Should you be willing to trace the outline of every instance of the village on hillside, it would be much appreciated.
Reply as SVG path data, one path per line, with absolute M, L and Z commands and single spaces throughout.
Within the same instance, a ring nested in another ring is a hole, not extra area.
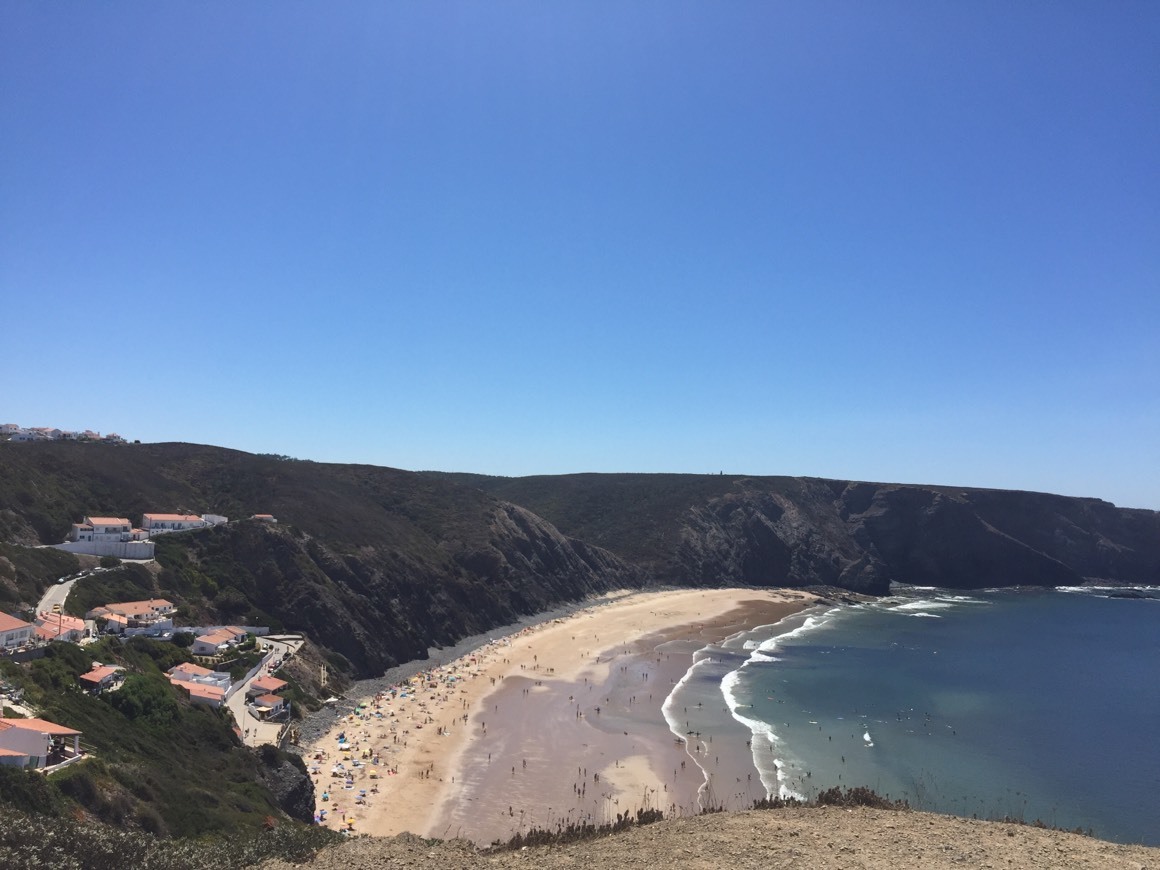
M 9 613 L 0 613 L 0 657 L 21 664 L 43 657 L 50 643 L 86 645 L 108 636 L 126 639 L 138 636 L 157 642 L 174 642 L 189 649 L 189 660 L 166 670 L 169 682 L 194 704 L 228 709 L 235 721 L 235 732 L 245 745 L 281 744 L 287 734 L 291 710 L 282 693 L 288 684 L 273 674 L 303 644 L 300 635 L 271 637 L 267 626 L 207 625 L 175 625 L 175 603 L 162 598 L 133 601 L 113 601 L 88 609 L 83 618 L 64 613 L 64 604 L 73 584 L 114 567 L 102 567 L 61 578 L 48 589 L 36 607 L 31 622 Z M 20 690 L 7 683 L 0 683 L 0 700 L 7 711 L 23 714 L 0 717 L 0 765 L 23 767 L 49 772 L 86 756 L 79 731 L 37 718 L 32 710 L 22 707 Z M 76 553 L 151 559 L 153 543 L 147 539 L 159 534 L 198 530 L 229 522 L 225 516 L 211 515 L 146 513 L 137 529 L 125 518 L 87 516 L 73 525 L 69 541 L 57 547 Z M 76 689 L 96 695 L 118 691 L 126 678 L 124 667 L 94 661 L 90 672 L 78 675 Z M 148 547 L 148 556 L 137 550 L 132 557 L 112 551 L 135 546 Z M 258 514 L 250 519 L 276 523 L 274 516 Z
M 15 423 L 0 424 L 0 441 L 21 442 L 65 441 L 97 441 L 118 444 L 126 444 L 128 440 L 116 433 L 110 433 L 103 436 L 98 432 L 90 430 L 79 431 L 67 430 L 51 427 L 23 427 Z
M 85 516 L 81 522 L 73 523 L 68 540 L 51 546 L 71 553 L 139 560 L 148 560 L 154 557 L 154 544 L 149 539 L 160 534 L 195 530 L 229 523 L 228 517 L 214 514 L 144 513 L 140 527 L 134 527 L 128 518 L 114 517 Z M 269 514 L 254 514 L 249 519 L 276 524 L 276 518 Z

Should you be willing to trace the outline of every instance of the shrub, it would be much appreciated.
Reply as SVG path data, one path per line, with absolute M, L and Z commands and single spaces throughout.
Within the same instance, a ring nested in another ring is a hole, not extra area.
M 127 718 L 133 720 L 144 720 L 156 726 L 166 726 L 176 722 L 179 714 L 177 701 L 170 686 L 159 678 L 152 678 L 139 674 L 133 674 L 128 677 L 120 690 L 109 695 L 109 703 Z
M 48 782 L 43 775 L 34 771 L 0 765 L 0 801 L 23 811 L 40 813 L 53 816 L 59 816 L 64 810 L 65 802 L 56 787 Z

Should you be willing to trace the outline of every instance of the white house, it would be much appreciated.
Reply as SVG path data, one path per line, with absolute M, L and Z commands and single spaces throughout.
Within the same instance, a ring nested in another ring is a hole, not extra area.
M 83 523 L 73 523 L 70 541 L 114 541 L 118 542 L 132 540 L 133 527 L 127 518 L 107 517 L 91 517 L 85 516 Z
M 118 676 L 124 671 L 124 667 L 109 665 L 101 665 L 95 662 L 90 671 L 77 677 L 84 687 L 94 693 L 98 693 L 112 687 Z
M 59 440 L 74 441 L 97 441 L 101 440 L 113 443 L 125 443 L 126 439 L 114 433 L 108 435 L 103 438 L 99 433 L 90 429 L 83 432 L 59 429 L 51 427 L 25 427 L 12 423 L 0 424 L 0 437 L 7 436 L 10 440 L 19 442 Z
M 128 628 L 155 628 L 160 629 L 173 628 L 172 616 L 176 608 L 172 602 L 164 599 L 149 599 L 140 601 L 112 603 L 89 610 L 85 617 L 89 619 L 103 619 L 107 621 L 106 630 L 116 631 Z
M 155 545 L 148 541 L 149 532 L 139 529 L 134 529 L 127 518 L 113 517 L 86 517 L 83 522 L 73 524 L 68 541 L 53 547 L 69 552 L 132 559 L 153 559 Z
M 283 711 L 287 706 L 286 699 L 274 694 L 266 694 L 253 699 L 252 703 L 257 713 L 260 718 L 269 718 L 277 715 Z
M 0 613 L 0 649 L 14 649 L 28 644 L 34 633 L 34 625 L 4 613 Z
M 192 649 L 193 655 L 211 656 L 223 653 L 243 640 L 247 634 L 246 630 L 232 626 L 226 626 L 195 638 Z
M 191 682 L 183 682 L 175 685 L 187 692 L 192 703 L 205 705 L 215 708 L 220 708 L 226 699 L 226 690 L 214 685 Z
M 145 532 L 152 535 L 164 532 L 179 531 L 202 528 L 208 525 L 207 521 L 198 515 L 176 514 L 148 513 L 143 515 L 142 526 Z
M 229 689 L 231 682 L 229 672 L 217 672 L 192 663 L 182 663 L 171 668 L 167 673 L 170 682 L 175 685 L 181 683 L 207 685 L 217 687 L 224 693 Z
M 84 620 L 58 612 L 54 613 L 44 612 L 37 614 L 35 622 L 36 626 L 35 631 L 37 638 L 45 641 L 58 640 L 70 642 L 79 642 L 85 635 L 86 631 Z
M 288 683 L 271 675 L 265 675 L 253 680 L 247 690 L 247 697 L 256 698 L 265 695 L 274 695 L 286 687 Z
M 0 749 L 25 755 L 29 758 L 31 766 L 41 768 L 80 755 L 79 738 L 82 732 L 40 719 L 0 718 Z
M 231 684 L 230 674 L 222 672 L 216 672 L 192 663 L 182 663 L 170 669 L 167 674 L 171 684 L 187 693 L 192 703 L 202 704 L 216 708 L 221 706 L 225 701 Z

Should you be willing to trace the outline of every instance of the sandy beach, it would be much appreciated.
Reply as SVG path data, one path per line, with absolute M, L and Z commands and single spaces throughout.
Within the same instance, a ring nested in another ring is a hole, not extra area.
M 317 808 L 326 825 L 384 837 L 405 831 L 440 838 L 460 836 L 481 844 L 508 838 L 517 831 L 584 821 L 601 823 L 642 808 L 662 809 L 667 816 L 696 813 L 708 770 L 724 785 L 709 795 L 715 804 L 742 806 L 765 793 L 748 763 L 745 744 L 713 747 L 691 734 L 687 744 L 673 736 L 660 706 L 689 666 L 694 650 L 755 624 L 772 623 L 811 604 L 813 596 L 790 590 L 714 589 L 625 594 L 493 641 L 472 654 L 434 668 L 367 699 L 304 753 L 316 784 Z

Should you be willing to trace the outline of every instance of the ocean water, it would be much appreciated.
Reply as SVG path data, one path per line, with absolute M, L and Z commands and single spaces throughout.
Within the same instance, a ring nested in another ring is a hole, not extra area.
M 1160 845 L 1160 590 L 1007 590 L 965 594 L 937 589 L 905 588 L 872 604 L 819 608 L 739 635 L 697 652 L 692 667 L 664 704 L 673 733 L 684 736 L 711 783 L 718 749 L 742 739 L 766 793 L 809 797 L 830 786 L 866 786 L 921 809 L 982 818 L 1009 817 L 1087 831 L 1113 841 Z M 721 787 L 710 799 L 728 805 Z M 744 782 L 730 769 L 729 782 Z

